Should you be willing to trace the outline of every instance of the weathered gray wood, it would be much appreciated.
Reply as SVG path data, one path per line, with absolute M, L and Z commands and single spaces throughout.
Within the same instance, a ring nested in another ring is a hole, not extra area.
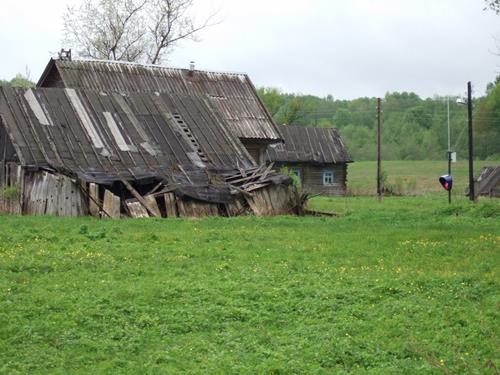
M 88 193 L 89 195 L 89 212 L 91 216 L 99 217 L 100 215 L 100 208 L 98 203 L 99 201 L 99 187 L 97 184 L 93 183 L 89 183 Z
M 288 187 L 277 185 L 270 185 L 254 191 L 252 192 L 253 196 L 250 198 L 245 197 L 251 209 L 256 216 L 282 215 L 291 213 L 292 209 L 291 204 L 291 193 Z
M 300 170 L 301 176 L 301 186 L 303 190 L 313 194 L 332 195 L 345 195 L 347 191 L 347 163 L 329 164 L 295 163 L 276 163 L 276 169 L 283 167 L 292 168 Z M 323 171 L 328 170 L 333 172 L 335 181 L 333 185 L 323 185 Z
M 42 172 L 39 176 L 37 190 L 37 204 L 35 210 L 35 214 L 40 215 L 44 215 L 44 214 L 56 216 L 62 214 L 59 209 L 59 204 L 61 192 L 57 177 L 53 175 L 46 172 Z
M 130 201 L 126 201 L 127 208 L 129 209 L 130 215 L 131 217 L 136 218 L 144 218 L 149 217 L 149 213 L 147 211 L 142 205 L 141 203 L 137 201 L 133 201 L 129 200 Z
M 237 216 L 242 214 L 245 210 L 245 208 L 241 202 L 237 199 L 234 200 L 234 201 L 225 205 L 228 216 L 232 217 L 233 216 Z
M 167 217 L 176 217 L 178 216 L 178 212 L 176 204 L 176 198 L 174 193 L 166 193 L 164 194 L 166 213 L 167 211 Z
M 24 170 L 16 163 L 5 163 L 4 170 L 4 177 L 0 191 L 0 211 L 12 214 L 21 214 L 23 205 L 22 199 L 23 195 L 21 190 L 24 185 Z M 5 189 L 10 190 L 10 194 L 6 194 Z
M 106 189 L 105 190 L 103 206 L 103 209 L 109 214 L 110 218 L 120 218 L 120 198 L 112 193 L 112 192 Z
M 151 216 L 160 217 L 161 217 L 161 214 L 158 215 L 153 209 L 151 209 L 146 201 L 133 187 L 129 182 L 122 178 L 120 178 L 121 181 L 124 185 L 139 202 L 141 203 Z
M 212 203 L 193 200 L 178 200 L 177 204 L 179 211 L 179 216 L 188 217 L 199 218 L 209 216 L 215 216 L 219 214 L 218 205 Z
M 161 217 L 161 212 L 158 206 L 156 199 L 154 195 L 148 195 L 144 197 L 145 202 L 149 210 L 154 213 L 154 216 L 159 217 Z

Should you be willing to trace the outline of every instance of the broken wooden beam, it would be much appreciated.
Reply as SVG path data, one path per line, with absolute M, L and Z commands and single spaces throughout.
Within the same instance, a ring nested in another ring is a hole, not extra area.
M 159 209 L 157 212 L 154 208 L 150 208 L 148 203 L 133 187 L 129 182 L 122 178 L 119 179 L 130 192 L 143 206 L 148 212 L 150 216 L 157 217 L 161 217 L 161 213 L 160 215 L 158 215 Z

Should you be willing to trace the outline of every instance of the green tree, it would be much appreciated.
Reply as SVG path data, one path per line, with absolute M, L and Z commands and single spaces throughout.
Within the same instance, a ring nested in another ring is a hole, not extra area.
M 16 76 L 9 81 L 5 80 L 0 80 L 0 86 L 9 87 L 13 87 L 30 88 L 35 87 L 35 83 L 31 81 L 29 77 L 24 76 L 21 74 L 17 74 Z
M 285 102 L 285 98 L 280 89 L 275 88 L 271 87 L 262 87 L 257 90 L 259 96 L 263 102 L 265 106 L 273 118 L 277 114 Z
M 500 157 L 500 83 L 497 83 L 494 88 L 490 91 L 489 95 L 481 100 L 478 105 L 475 118 L 476 122 L 475 129 L 475 155 L 481 158 L 494 157 Z

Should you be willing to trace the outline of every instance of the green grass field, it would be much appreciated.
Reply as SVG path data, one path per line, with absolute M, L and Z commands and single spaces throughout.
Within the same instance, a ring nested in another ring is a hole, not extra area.
M 439 176 L 447 173 L 447 160 L 441 161 L 382 161 L 382 169 L 386 172 L 388 184 L 394 187 L 404 195 L 419 195 L 439 192 L 445 193 L 438 181 Z M 376 194 L 376 162 L 372 161 L 362 161 L 349 164 L 348 169 L 348 189 L 351 195 L 372 195 Z M 452 175 L 454 178 L 453 196 L 459 197 L 463 195 L 468 184 L 468 164 L 467 160 L 462 160 L 452 164 Z M 500 165 L 500 161 L 474 161 L 474 176 L 477 176 L 484 166 Z
M 64 374 L 265 373 L 458 374 L 496 374 L 500 365 L 499 328 L 500 202 L 485 199 L 472 206 L 464 198 L 450 206 L 438 195 L 427 197 L 389 197 L 379 204 L 374 197 L 316 198 L 310 203 L 313 208 L 337 211 L 340 217 L 209 218 L 201 220 L 149 219 L 111 221 L 88 218 L 22 217 L 0 216 L 0 374 Z

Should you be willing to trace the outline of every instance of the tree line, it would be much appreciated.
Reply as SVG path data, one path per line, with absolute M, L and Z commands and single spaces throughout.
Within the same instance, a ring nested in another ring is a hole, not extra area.
M 411 160 L 440 159 L 445 158 L 448 147 L 448 133 L 447 129 L 448 115 L 447 107 L 449 100 L 450 110 L 451 149 L 462 159 L 467 157 L 467 107 L 456 103 L 457 97 L 449 97 L 438 96 L 424 99 L 412 92 L 393 92 L 386 94 L 382 101 L 382 146 L 383 158 L 387 160 Z M 376 136 L 375 132 L 377 99 L 365 97 L 352 100 L 344 100 L 334 99 L 331 95 L 321 98 L 316 96 L 285 93 L 276 88 L 259 88 L 258 93 L 276 122 L 281 125 L 291 125 L 329 127 L 338 128 L 355 160 L 373 160 L 376 156 Z M 500 160 L 500 75 L 495 82 L 489 83 L 487 95 L 474 100 L 474 134 L 475 158 Z

